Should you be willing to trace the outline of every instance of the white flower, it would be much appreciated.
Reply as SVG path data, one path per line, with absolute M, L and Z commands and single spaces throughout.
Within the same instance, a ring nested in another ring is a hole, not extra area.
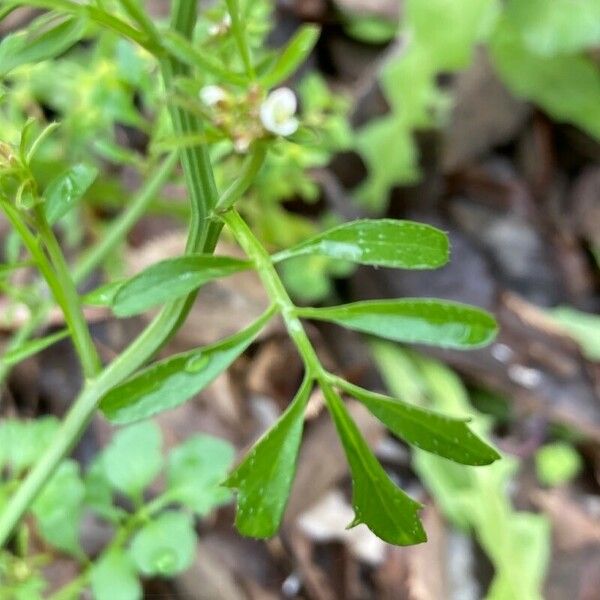
M 207 85 L 200 90 L 199 95 L 201 101 L 206 105 L 212 107 L 223 101 L 227 98 L 227 94 L 224 89 L 216 85 Z
M 297 100 L 296 96 L 292 90 L 288 88 L 280 88 L 271 92 L 264 101 L 260 107 L 260 119 L 266 130 L 277 135 L 286 136 L 291 135 L 297 131 L 299 124 L 298 120 L 295 116 L 297 108 Z

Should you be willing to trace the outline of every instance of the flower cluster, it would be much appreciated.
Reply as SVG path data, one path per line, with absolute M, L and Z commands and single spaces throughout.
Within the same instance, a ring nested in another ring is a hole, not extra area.
M 199 97 L 203 105 L 210 110 L 213 123 L 231 139 L 237 152 L 243 153 L 247 151 L 253 141 L 272 135 L 284 137 L 290 136 L 298 130 L 299 121 L 296 115 L 298 107 L 296 95 L 291 89 L 284 87 L 273 90 L 265 96 L 258 87 L 252 87 L 244 97 L 238 98 L 219 85 L 207 85 L 200 90 Z

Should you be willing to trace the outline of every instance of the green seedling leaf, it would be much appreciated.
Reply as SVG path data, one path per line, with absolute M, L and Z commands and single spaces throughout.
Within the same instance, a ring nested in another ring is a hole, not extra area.
M 344 390 L 362 403 L 383 423 L 396 435 L 416 447 L 462 464 L 471 465 L 487 465 L 500 458 L 498 452 L 488 445 L 471 431 L 467 425 L 468 419 L 457 419 L 382 395 L 374 393 L 343 381 L 341 385 Z
M 236 527 L 241 534 L 252 537 L 265 538 L 273 536 L 279 528 L 289 495 L 296 468 L 296 461 L 302 435 L 305 408 L 313 385 L 309 379 L 305 379 L 295 398 L 274 426 L 259 439 L 238 467 L 234 470 L 225 483 L 228 487 L 238 490 L 237 498 Z
M 411 343 L 421 343 L 446 348 L 465 349 L 481 347 L 489 343 L 496 335 L 497 325 L 493 317 L 487 312 L 470 306 L 448 301 L 410 298 L 412 299 L 366 301 L 328 308 L 303 308 L 298 310 L 299 316 L 336 323 L 350 329 L 396 341 Z
M 144 422 L 129 427 L 117 432 L 102 454 L 102 462 L 106 478 L 114 488 L 126 494 L 135 500 L 139 500 L 142 496 L 144 489 L 155 479 L 162 467 L 163 460 L 161 450 L 162 440 L 160 430 L 157 425 L 152 422 Z
M 46 16 L 34 22 L 27 30 L 11 34 L 5 37 L 0 44 L 0 76 L 4 76 L 14 69 L 25 64 L 40 62 L 57 56 L 63 53 L 81 39 L 85 30 L 85 24 L 80 20 L 73 18 L 68 18 L 54 26 L 48 26 Z
M 32 510 L 37 520 L 39 532 L 48 543 L 59 549 L 79 557 L 82 553 L 79 542 L 79 527 L 82 510 L 82 504 L 85 493 L 84 485 L 79 475 L 79 467 L 77 463 L 71 460 L 66 460 L 61 463 L 56 472 L 42 491 L 32 506 Z
M 69 331 L 65 329 L 45 337 L 32 340 L 25 342 L 18 347 L 5 353 L 0 359 L 5 365 L 12 366 L 38 353 L 64 338 L 68 337 Z
M 90 577 L 92 593 L 95 600 L 138 600 L 142 598 L 142 588 L 138 579 L 132 559 L 121 549 L 114 549 L 102 557 L 92 568 Z
M 336 227 L 318 235 L 292 248 L 276 254 L 272 259 L 276 262 L 290 258 L 305 255 L 317 255 L 354 262 L 358 264 L 410 269 L 431 269 L 440 267 L 448 262 L 449 252 L 448 238 L 442 231 L 427 225 L 406 221 L 387 219 L 379 220 L 359 220 Z
M 352 502 L 356 517 L 349 527 L 363 523 L 382 540 L 395 545 L 411 545 L 426 541 L 426 535 L 418 516 L 421 505 L 410 498 L 393 483 L 371 451 L 338 395 L 328 386 L 323 386 L 326 402 L 345 452 L 351 470 L 353 491 Z
M 93 166 L 81 163 L 71 167 L 56 177 L 48 186 L 45 192 L 45 209 L 46 217 L 50 225 L 54 224 L 70 211 L 82 198 L 86 192 L 95 180 L 98 174 L 97 168 Z
M 232 463 L 234 458 L 234 449 L 228 442 L 208 435 L 198 435 L 188 439 L 170 453 L 169 458 L 167 476 L 167 496 L 173 501 L 178 502 L 191 509 L 201 516 L 205 515 L 215 507 L 230 499 L 230 491 L 220 485 Z
M 47 416 L 30 421 L 4 420 L 0 425 L 0 470 L 5 466 L 9 467 L 14 476 L 18 476 L 26 469 L 35 463 L 44 453 L 58 429 L 59 423 L 55 417 Z
M 169 577 L 186 570 L 193 562 L 196 549 L 196 538 L 191 515 L 182 512 L 166 511 L 155 520 L 151 521 L 134 536 L 130 549 L 130 554 L 140 572 L 147 576 L 156 575 Z
M 190 293 L 209 281 L 220 278 L 245 270 L 252 265 L 249 261 L 226 257 L 198 254 L 169 259 L 154 264 L 123 284 L 117 291 L 113 300 L 113 310 L 115 314 L 122 317 L 138 314 L 154 306 Z
M 272 316 L 272 310 L 268 310 L 265 314 L 246 329 L 216 344 L 186 352 L 156 363 L 147 368 L 112 390 L 102 399 L 100 406 L 106 417 L 114 423 L 123 424 L 143 419 L 181 404 L 199 392 L 230 366 L 233 361 L 244 352 Z
M 278 57 L 272 68 L 262 77 L 261 81 L 264 87 L 268 89 L 284 81 L 294 73 L 307 59 L 316 44 L 320 34 L 320 28 L 313 25 L 306 25 L 301 27 Z

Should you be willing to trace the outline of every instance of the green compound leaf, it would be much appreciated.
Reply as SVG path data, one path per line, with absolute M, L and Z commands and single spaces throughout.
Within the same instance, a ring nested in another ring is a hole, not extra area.
M 0 44 L 0 76 L 4 76 L 13 69 L 26 64 L 40 62 L 60 55 L 80 40 L 85 30 L 85 24 L 80 20 L 73 18 L 66 19 L 54 26 L 48 26 L 48 17 L 42 17 L 34 22 L 28 29 L 11 34 L 5 37 Z
M 77 463 L 71 460 L 64 460 L 32 506 L 32 511 L 36 517 L 38 525 L 38 531 L 45 540 L 54 547 L 79 557 L 83 554 L 79 542 L 79 527 L 82 510 L 82 504 L 85 493 L 84 485 L 79 475 L 79 467 Z
M 303 255 L 317 255 L 354 262 L 359 264 L 410 269 L 433 269 L 444 265 L 448 261 L 449 253 L 448 237 L 441 231 L 428 225 L 405 221 L 389 219 L 379 220 L 360 220 L 338 226 L 314 237 L 290 249 L 279 253 L 272 258 L 275 262 Z
M 488 445 L 471 431 L 466 423 L 471 419 L 457 419 L 382 395 L 374 393 L 344 381 L 340 386 L 348 393 L 358 400 L 396 435 L 416 447 L 462 464 L 471 465 L 488 465 L 500 458 L 498 452 Z
M 241 534 L 252 537 L 265 538 L 273 536 L 279 528 L 289 495 L 296 468 L 296 461 L 302 435 L 305 408 L 313 385 L 309 379 L 305 379 L 295 398 L 277 422 L 256 443 L 241 463 L 231 474 L 224 485 L 238 490 L 237 498 L 236 527 Z
M 138 600 L 142 598 L 142 589 L 132 560 L 123 550 L 115 549 L 105 555 L 93 566 L 90 577 L 92 593 L 95 600 Z
M 350 329 L 396 341 L 411 343 L 421 343 L 445 348 L 466 349 L 484 346 L 494 338 L 497 332 L 497 324 L 490 314 L 480 309 L 454 302 L 429 299 L 410 299 L 365 301 L 328 308 L 306 308 L 298 309 L 299 316 L 308 318 L 333 322 Z
M 316 44 L 320 34 L 320 28 L 313 25 L 306 25 L 301 27 L 278 57 L 272 68 L 261 79 L 263 86 L 268 89 L 284 81 L 294 73 L 306 60 Z
M 424 542 L 427 538 L 418 515 L 421 505 L 410 498 L 393 483 L 371 451 L 338 395 L 328 386 L 323 386 L 326 402 L 333 419 L 350 467 L 353 485 L 352 502 L 356 517 L 349 527 L 364 523 L 373 533 L 386 542 L 397 545 L 410 545 Z
M 130 549 L 130 554 L 140 572 L 146 576 L 157 575 L 170 577 L 185 570 L 190 567 L 194 559 L 196 548 L 196 537 L 191 515 L 182 512 L 166 511 L 143 527 L 133 538 Z
M 78 164 L 69 168 L 50 182 L 44 194 L 45 202 L 45 212 L 47 220 L 50 225 L 54 224 L 66 214 L 78 203 L 95 180 L 98 174 L 98 169 L 94 166 L 83 164 Z
M 124 429 L 116 433 L 110 443 L 102 453 L 102 463 L 106 477 L 113 487 L 135 499 L 139 499 L 145 489 L 156 477 L 162 467 L 163 460 L 161 451 L 162 441 L 160 429 L 152 422 L 144 422 Z
M 123 284 L 117 291 L 113 299 L 112 307 L 115 314 L 122 317 L 138 314 L 154 306 L 190 293 L 209 281 L 230 275 L 246 269 L 252 265 L 249 261 L 226 257 L 198 254 L 164 260 L 154 264 Z
M 12 366 L 38 353 L 64 338 L 68 337 L 69 331 L 66 328 L 53 334 L 25 342 L 12 350 L 9 351 L 0 357 L 0 362 L 10 366 Z
M 124 424 L 143 419 L 181 404 L 202 390 L 231 365 L 236 358 L 241 355 L 260 332 L 273 313 L 271 308 L 264 315 L 244 330 L 216 344 L 176 355 L 152 365 L 110 391 L 101 401 L 100 407 L 106 417 L 114 423 Z
M 206 435 L 198 435 L 188 439 L 169 453 L 169 459 L 167 475 L 167 488 L 166 492 L 170 500 L 181 503 L 201 516 L 206 514 L 214 508 L 230 499 L 230 491 L 220 485 L 226 475 L 234 459 L 234 449 L 229 443 L 221 439 Z

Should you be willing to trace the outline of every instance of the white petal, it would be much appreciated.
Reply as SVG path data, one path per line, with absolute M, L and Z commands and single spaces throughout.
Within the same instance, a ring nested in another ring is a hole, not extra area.
M 280 88 L 270 93 L 260 107 L 260 118 L 263 125 L 267 130 L 278 135 L 287 136 L 293 134 L 298 128 L 299 122 L 294 116 L 297 109 L 297 100 L 296 96 L 292 90 L 288 88 Z
M 199 95 L 200 98 L 203 103 L 208 106 L 213 106 L 224 100 L 227 96 L 226 92 L 220 87 L 216 85 L 207 85 L 200 90 Z

